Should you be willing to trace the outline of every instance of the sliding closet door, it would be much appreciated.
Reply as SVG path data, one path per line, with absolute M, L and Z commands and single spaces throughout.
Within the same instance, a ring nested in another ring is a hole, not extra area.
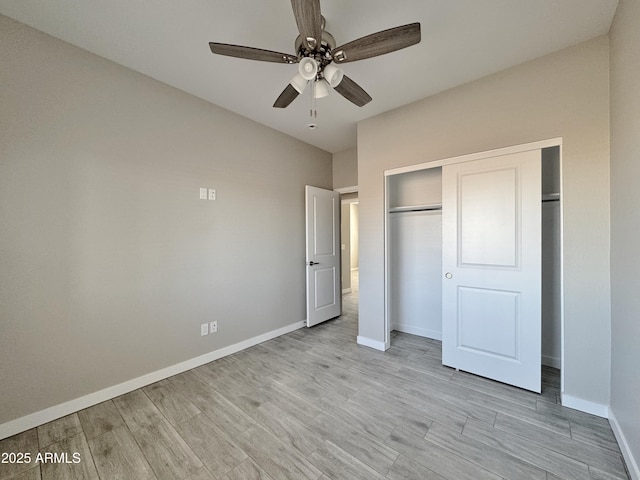
M 540 393 L 541 385 L 541 150 L 535 150 L 443 167 L 443 364 Z

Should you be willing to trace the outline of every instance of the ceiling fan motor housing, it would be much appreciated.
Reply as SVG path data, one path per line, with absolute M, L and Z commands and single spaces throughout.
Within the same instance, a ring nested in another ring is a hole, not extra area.
M 318 66 L 317 79 L 323 78 L 323 74 L 324 67 L 333 61 L 332 51 L 336 45 L 335 38 L 329 33 L 323 30 L 322 35 L 322 40 L 318 46 L 312 50 L 307 49 L 299 34 L 295 41 L 295 49 L 301 62 L 305 58 L 312 58 L 316 61 Z

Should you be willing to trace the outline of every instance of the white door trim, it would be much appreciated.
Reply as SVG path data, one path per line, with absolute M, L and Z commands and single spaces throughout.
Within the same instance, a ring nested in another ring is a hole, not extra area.
M 358 185 L 354 185 L 356 186 L 340 187 L 332 190 L 341 194 L 357 193 L 358 191 Z
M 506 147 L 496 149 L 437 160 L 401 167 L 385 170 L 383 175 L 386 177 L 399 174 L 434 168 L 446 165 L 471 161 L 510 154 L 559 146 L 561 147 L 563 140 L 561 136 L 553 139 L 544 140 L 525 144 Z

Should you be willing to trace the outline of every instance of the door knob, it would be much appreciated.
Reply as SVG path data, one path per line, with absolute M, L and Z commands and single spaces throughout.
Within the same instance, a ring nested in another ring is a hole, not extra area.
M 317 265 L 320 263 L 318 262 L 310 261 L 308 264 L 310 266 Z
M 449 272 L 448 271 L 445 275 L 445 278 L 448 279 L 452 279 L 453 275 Z

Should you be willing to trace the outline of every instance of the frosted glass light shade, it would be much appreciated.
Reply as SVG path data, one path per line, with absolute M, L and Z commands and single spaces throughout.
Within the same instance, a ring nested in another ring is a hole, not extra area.
M 314 58 L 306 57 L 299 62 L 298 70 L 299 68 L 299 73 L 303 78 L 307 80 L 311 80 L 315 78 L 317 74 L 318 70 L 318 65 Z
M 308 80 L 307 80 L 301 76 L 298 72 L 290 81 L 290 83 L 298 93 L 302 93 L 308 83 Z
M 323 72 L 324 78 L 329 82 L 330 86 L 334 88 L 339 85 L 343 78 L 343 73 L 342 69 L 338 68 L 330 63 L 329 65 L 325 66 Z
M 315 85 L 314 98 L 323 98 L 329 95 L 330 85 L 326 80 L 322 79 L 315 82 Z

